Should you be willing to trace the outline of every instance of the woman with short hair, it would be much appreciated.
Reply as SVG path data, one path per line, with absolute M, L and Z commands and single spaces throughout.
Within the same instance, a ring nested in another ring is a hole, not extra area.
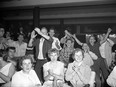
M 32 67 L 33 63 L 32 58 L 28 55 L 23 57 L 22 57 L 20 61 L 20 64 L 19 64 L 22 69 L 22 70 L 15 73 L 12 78 L 11 87 L 41 87 L 41 84 L 39 78 L 38 78 L 36 73 L 33 69 Z
M 79 48 L 75 49 L 72 56 L 73 56 L 74 60 L 74 62 L 69 64 L 68 67 L 67 71 L 66 72 L 66 80 L 69 81 L 70 81 L 70 82 L 73 86 L 74 87 L 85 87 L 90 85 L 90 87 L 94 87 L 95 72 L 92 72 L 90 66 L 86 65 L 83 61 L 84 56 L 84 52 L 80 49 Z

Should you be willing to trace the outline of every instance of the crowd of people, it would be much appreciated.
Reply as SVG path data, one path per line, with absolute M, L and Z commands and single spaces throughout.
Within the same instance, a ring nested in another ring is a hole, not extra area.
M 13 40 L 11 36 L 10 31 L 5 32 L 5 30 L 2 26 L 0 29 L 0 87 L 111 87 L 116 87 L 116 68 L 115 66 L 111 69 L 112 62 L 115 62 L 115 57 L 112 52 L 112 48 L 115 43 L 110 39 L 108 37 L 112 30 L 109 27 L 106 34 L 100 34 L 99 37 L 95 37 L 95 35 L 91 35 L 86 43 L 80 41 L 76 35 L 77 34 L 72 34 L 67 30 L 64 31 L 64 37 L 62 37 L 59 41 L 59 38 L 55 37 L 55 29 L 50 27 L 49 32 L 46 27 L 41 28 L 36 28 L 31 32 L 30 37 L 26 38 L 29 40 L 25 40 L 25 36 L 23 32 L 18 32 L 18 34 L 17 41 Z M 74 45 L 79 45 L 82 47 L 80 48 L 75 48 Z

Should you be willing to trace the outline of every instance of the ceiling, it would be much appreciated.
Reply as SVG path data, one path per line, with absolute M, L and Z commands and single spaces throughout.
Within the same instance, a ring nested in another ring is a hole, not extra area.
M 115 0 L 0 0 L 0 8 L 5 8 L 9 9 L 10 8 L 14 8 L 15 6 L 15 10 L 17 7 L 18 9 L 21 8 L 25 8 L 30 7 L 28 8 L 38 6 L 41 8 L 56 7 L 63 7 L 72 6 L 76 6 L 91 5 L 96 5 L 111 4 L 116 4 Z

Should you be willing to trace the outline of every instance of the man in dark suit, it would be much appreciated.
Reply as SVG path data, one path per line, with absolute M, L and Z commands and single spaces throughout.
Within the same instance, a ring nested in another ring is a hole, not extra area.
M 35 51 L 36 59 L 35 70 L 41 82 L 43 83 L 44 79 L 43 81 L 43 69 L 42 68 L 43 66 L 48 60 L 47 54 L 49 49 L 51 49 L 53 40 L 50 36 L 48 36 L 47 30 L 44 26 L 41 30 L 39 28 L 35 28 L 33 32 L 32 30 L 31 37 L 31 38 L 28 45 L 30 47 L 35 47 L 35 49 L 36 53 Z M 42 38 L 39 38 L 35 39 L 35 38 L 37 35 L 38 33 L 41 37 Z M 37 34 L 35 33 L 36 31 L 37 33 Z

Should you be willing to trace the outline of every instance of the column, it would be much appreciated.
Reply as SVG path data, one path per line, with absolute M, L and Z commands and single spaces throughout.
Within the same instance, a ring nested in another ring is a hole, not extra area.
M 35 27 L 39 27 L 40 25 L 40 8 L 38 7 L 34 7 L 33 12 L 33 25 L 34 29 Z

